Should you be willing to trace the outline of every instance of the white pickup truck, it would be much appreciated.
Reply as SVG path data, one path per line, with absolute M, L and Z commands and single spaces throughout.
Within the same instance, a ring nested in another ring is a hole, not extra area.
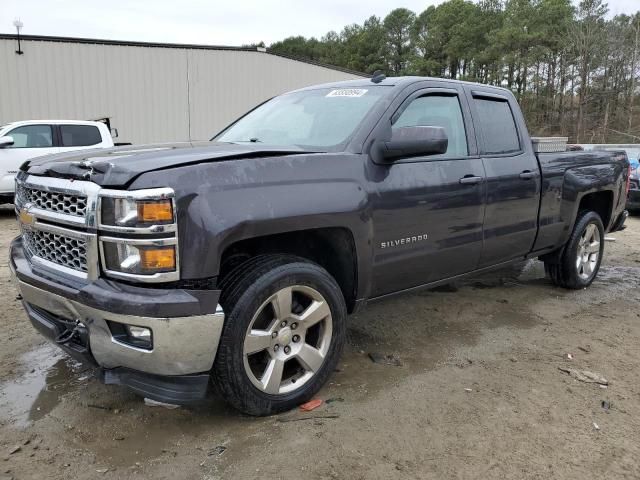
M 27 160 L 49 154 L 85 149 L 104 148 L 114 147 L 113 139 L 107 125 L 101 122 L 62 120 L 31 120 L 15 122 L 0 126 L 0 203 L 12 203 L 15 189 L 14 178 L 20 166 Z

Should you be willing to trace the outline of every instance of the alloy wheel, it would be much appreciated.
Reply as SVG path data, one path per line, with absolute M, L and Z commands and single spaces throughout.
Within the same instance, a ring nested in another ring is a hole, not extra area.
M 332 317 L 328 303 L 318 291 L 308 286 L 296 285 L 280 289 L 261 305 L 253 317 L 246 332 L 243 348 L 243 356 L 245 371 L 254 386 L 266 393 L 275 395 L 288 394 L 300 388 L 310 380 L 322 367 L 330 347 L 332 336 Z
M 594 223 L 589 223 L 586 228 L 580 239 L 577 250 L 576 265 L 577 272 L 580 277 L 585 280 L 592 276 L 598 264 L 600 253 L 600 245 L 601 241 L 600 232 Z

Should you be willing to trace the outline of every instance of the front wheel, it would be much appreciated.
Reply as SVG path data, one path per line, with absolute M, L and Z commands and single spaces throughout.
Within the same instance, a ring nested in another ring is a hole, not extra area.
M 552 262 L 545 262 L 545 269 L 554 284 L 565 288 L 576 289 L 586 288 L 593 282 L 600 268 L 604 249 L 604 228 L 601 218 L 596 212 L 586 211 L 579 215 L 572 233 L 559 260 Z
M 337 365 L 344 344 L 346 323 L 346 307 L 341 290 L 331 275 L 319 266 L 297 257 L 281 255 L 264 255 L 249 260 L 228 274 L 222 285 L 221 303 L 227 315 L 213 371 L 213 381 L 226 400 L 237 409 L 250 415 L 266 415 L 290 409 L 308 400 L 321 388 Z

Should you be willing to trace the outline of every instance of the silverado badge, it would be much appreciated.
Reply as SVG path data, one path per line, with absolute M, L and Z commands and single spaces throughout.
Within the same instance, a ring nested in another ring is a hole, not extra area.
M 426 241 L 428 238 L 428 234 L 423 234 L 399 239 L 395 239 L 386 241 L 380 243 L 380 248 L 383 249 L 393 247 L 397 247 L 402 245 L 406 245 L 418 242 Z

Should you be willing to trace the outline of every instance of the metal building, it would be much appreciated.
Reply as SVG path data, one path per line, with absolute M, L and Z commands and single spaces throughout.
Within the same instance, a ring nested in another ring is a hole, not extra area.
M 286 91 L 317 83 L 358 78 L 361 74 L 334 67 L 302 61 L 269 53 L 265 49 L 195 45 L 183 45 L 35 36 L 21 36 L 20 49 L 15 35 L 0 34 L 0 125 L 12 121 L 36 119 L 67 119 L 90 120 L 109 118 L 111 127 L 118 130 L 117 142 L 130 142 L 135 144 L 208 139 L 235 118 L 262 101 Z

